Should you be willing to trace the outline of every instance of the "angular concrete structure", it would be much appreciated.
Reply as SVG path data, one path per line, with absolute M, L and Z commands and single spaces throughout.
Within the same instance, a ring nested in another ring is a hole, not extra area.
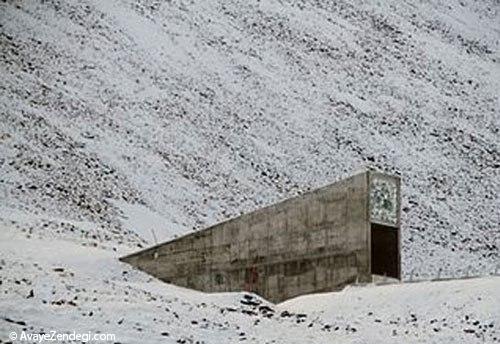
M 209 292 L 234 291 L 246 290 L 256 292 L 271 301 L 277 302 L 306 293 L 333 291 L 353 282 L 370 282 L 374 274 L 400 278 L 400 178 L 371 171 L 367 171 L 319 189 L 187 235 L 120 259 L 168 283 Z

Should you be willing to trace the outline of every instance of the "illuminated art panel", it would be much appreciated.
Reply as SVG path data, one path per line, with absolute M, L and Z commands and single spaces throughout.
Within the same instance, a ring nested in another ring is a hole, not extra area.
M 395 179 L 374 176 L 371 178 L 370 195 L 370 209 L 371 221 L 394 226 L 398 226 L 398 211 L 399 207 L 398 190 L 398 185 Z

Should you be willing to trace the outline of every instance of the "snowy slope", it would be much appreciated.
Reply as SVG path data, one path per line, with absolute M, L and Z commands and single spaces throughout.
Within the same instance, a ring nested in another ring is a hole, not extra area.
M 392 329 L 397 331 L 394 342 L 430 342 L 434 335 L 440 342 L 484 340 L 463 330 L 473 325 L 449 315 L 476 317 L 483 324 L 500 319 L 491 306 L 499 278 L 455 282 L 462 295 L 458 300 L 439 284 L 413 284 L 386 288 L 387 296 L 401 300 L 392 308 L 385 308 L 383 325 L 373 324 L 362 306 L 349 325 L 338 319 L 358 311 L 345 309 L 345 316 L 325 307 L 323 320 L 357 327 L 357 333 L 306 329 L 293 317 L 262 318 L 263 327 L 254 327 L 245 313 L 220 310 L 225 307 L 240 307 L 241 294 L 209 296 L 162 284 L 116 261 L 116 257 L 340 179 L 367 165 L 403 177 L 403 273 L 406 280 L 491 274 L 498 270 L 500 239 L 500 168 L 499 145 L 500 111 L 500 5 L 497 0 L 403 1 L 154 1 L 148 0 L 0 2 L 0 276 L 0 309 L 3 319 L 22 320 L 38 330 L 60 324 L 69 329 L 80 326 L 120 331 L 122 342 L 135 342 L 139 333 L 172 332 L 171 341 L 190 336 L 210 342 L 237 342 L 241 331 L 256 342 L 326 342 L 335 336 L 358 343 L 380 333 L 373 341 L 392 340 Z M 403 299 L 406 292 L 423 294 L 456 308 L 440 307 L 429 314 L 445 318 L 451 329 L 437 330 L 427 320 L 427 302 Z M 411 316 L 402 309 L 409 301 L 419 313 L 418 330 L 405 322 Z M 0 320 L 2 334 L 17 324 L 4 320 Z M 496 325 L 483 333 L 488 342 L 496 336 Z M 162 308 L 170 302 L 179 319 Z M 374 299 L 377 288 L 360 297 Z M 210 318 L 207 332 L 199 321 Z M 304 305 L 304 312 L 322 312 Z M 62 264 L 65 271 L 53 271 Z M 66 303 L 76 296 L 75 305 Z
M 0 100 L 0 154 L 2 203 L 4 218 L 16 210 L 39 216 L 36 227 L 47 225 L 62 238 L 75 238 L 61 223 L 65 221 L 91 221 L 107 236 L 145 246 L 140 237 L 133 239 L 127 213 L 150 212 L 165 222 L 134 231 L 151 245 L 152 229 L 161 238 L 196 229 L 336 180 L 366 165 L 403 176 L 404 276 L 411 278 L 491 273 L 496 267 L 499 243 L 499 171 L 500 7 L 497 1 L 406 2 L 396 1 L 287 2 L 261 1 L 186 2 L 114 1 L 100 2 L 10 2 L 0 4 Z
M 115 341 L 122 343 L 234 343 L 244 341 L 248 343 L 486 343 L 500 343 L 498 323 L 500 316 L 500 300 L 498 296 L 500 277 L 493 277 L 445 282 L 425 282 L 386 286 L 351 288 L 338 293 L 323 294 L 300 297 L 278 305 L 270 304 L 256 296 L 244 293 L 206 294 L 165 284 L 131 268 L 116 259 L 121 252 L 113 253 L 96 248 L 89 248 L 62 240 L 26 239 L 11 229 L 2 226 L 0 239 L 2 282 L 2 294 L 0 298 L 0 340 L 6 341 L 10 332 L 46 333 L 55 330 L 61 333 L 67 332 L 116 334 Z

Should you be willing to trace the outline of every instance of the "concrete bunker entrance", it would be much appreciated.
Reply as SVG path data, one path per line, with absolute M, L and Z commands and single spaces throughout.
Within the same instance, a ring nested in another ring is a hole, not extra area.
M 337 290 L 355 282 L 364 283 L 400 279 L 400 178 L 373 171 L 365 171 L 321 188 L 238 217 L 234 218 L 121 258 L 124 261 L 164 281 L 184 287 L 210 292 L 240 291 L 245 290 L 255 292 L 273 302 L 279 302 L 299 295 Z
M 391 277 L 399 279 L 400 277 L 399 231 L 397 228 L 379 224 L 371 223 L 371 269 L 372 275 L 377 275 Z

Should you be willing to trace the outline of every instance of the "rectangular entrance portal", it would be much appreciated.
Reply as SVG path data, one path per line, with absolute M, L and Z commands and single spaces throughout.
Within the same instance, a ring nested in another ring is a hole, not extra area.
M 371 266 L 372 274 L 396 278 L 400 278 L 399 236 L 399 232 L 398 228 L 372 223 L 371 226 Z

